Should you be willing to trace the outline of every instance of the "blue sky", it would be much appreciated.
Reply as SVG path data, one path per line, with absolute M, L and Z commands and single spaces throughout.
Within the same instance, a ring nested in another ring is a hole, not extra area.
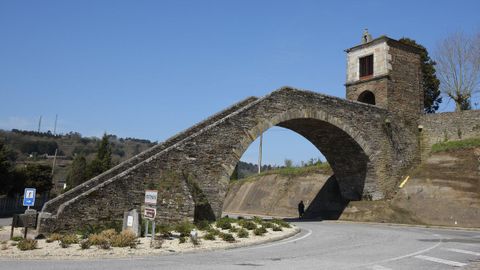
M 0 128 L 36 130 L 39 116 L 43 115 L 42 130 L 53 130 L 55 114 L 59 115 L 57 132 L 77 131 L 86 136 L 100 136 L 104 131 L 123 137 L 133 137 L 161 141 L 218 111 L 248 96 L 262 96 L 282 86 L 288 85 L 341 97 L 345 95 L 345 49 L 358 44 L 364 27 L 375 37 L 385 34 L 396 39 L 406 36 L 415 39 L 433 52 L 436 43 L 452 32 L 460 30 L 469 33 L 480 31 L 480 1 L 330 1 L 178 1 L 11 1 L 1 0 L 0 5 Z M 282 164 L 285 157 L 297 162 L 321 155 L 311 144 L 295 133 L 275 127 L 264 135 L 264 162 Z M 253 162 L 257 159 L 257 147 L 255 142 L 242 159 Z M 442 105 L 442 110 L 451 110 L 452 103 Z

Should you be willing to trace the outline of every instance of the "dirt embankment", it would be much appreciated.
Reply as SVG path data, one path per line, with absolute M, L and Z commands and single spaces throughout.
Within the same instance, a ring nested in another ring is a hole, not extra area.
M 381 201 L 363 201 L 349 202 L 342 199 L 339 193 L 334 177 L 317 172 L 302 176 L 266 175 L 232 183 L 224 205 L 224 213 L 264 215 L 287 217 L 297 217 L 297 203 L 302 200 L 307 204 L 307 217 L 314 218 L 382 222 L 471 227 L 480 227 L 480 148 L 475 148 L 435 153 L 410 173 L 410 177 L 403 188 L 399 189 L 393 199 Z

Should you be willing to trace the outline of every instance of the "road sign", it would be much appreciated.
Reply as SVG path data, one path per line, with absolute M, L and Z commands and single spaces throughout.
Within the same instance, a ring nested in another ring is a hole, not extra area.
M 34 206 L 35 200 L 36 189 L 34 188 L 25 188 L 23 202 L 23 206 Z
M 158 204 L 157 203 L 157 197 L 158 191 L 156 190 L 146 190 L 145 193 L 145 204 L 154 205 Z
M 144 216 L 145 218 L 149 219 L 154 220 L 156 216 L 156 208 L 150 207 L 145 207 Z

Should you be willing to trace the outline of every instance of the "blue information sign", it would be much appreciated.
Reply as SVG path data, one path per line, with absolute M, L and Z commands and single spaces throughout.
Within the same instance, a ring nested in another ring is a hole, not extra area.
M 23 202 L 23 206 L 34 206 L 35 200 L 36 189 L 34 188 L 25 188 Z

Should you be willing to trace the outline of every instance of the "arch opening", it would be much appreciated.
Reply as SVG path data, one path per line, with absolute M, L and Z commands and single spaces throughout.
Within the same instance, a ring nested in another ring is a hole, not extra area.
M 359 96 L 357 100 L 358 101 L 369 104 L 374 105 L 376 104 L 375 97 L 374 93 L 368 90 L 367 90 L 363 92 L 362 92 Z
M 333 174 L 325 175 L 325 179 L 320 179 L 324 183 L 314 196 L 309 197 L 306 212 L 306 218 L 338 219 L 350 200 L 358 200 L 362 199 L 369 168 L 369 159 L 362 148 L 356 140 L 340 128 L 328 122 L 313 118 L 294 118 L 277 123 L 276 126 L 282 127 L 290 130 L 300 135 L 314 145 L 326 159 L 331 167 Z M 223 210 L 233 209 L 231 204 L 240 203 L 232 201 L 228 197 L 224 204 Z M 246 146 L 241 153 L 244 154 L 248 147 L 256 138 L 252 138 L 249 145 Z M 291 207 L 296 210 L 295 201 L 290 201 Z M 261 191 L 255 191 L 257 196 L 263 196 Z M 250 199 L 243 198 L 247 203 Z M 301 198 L 298 198 L 297 204 Z

